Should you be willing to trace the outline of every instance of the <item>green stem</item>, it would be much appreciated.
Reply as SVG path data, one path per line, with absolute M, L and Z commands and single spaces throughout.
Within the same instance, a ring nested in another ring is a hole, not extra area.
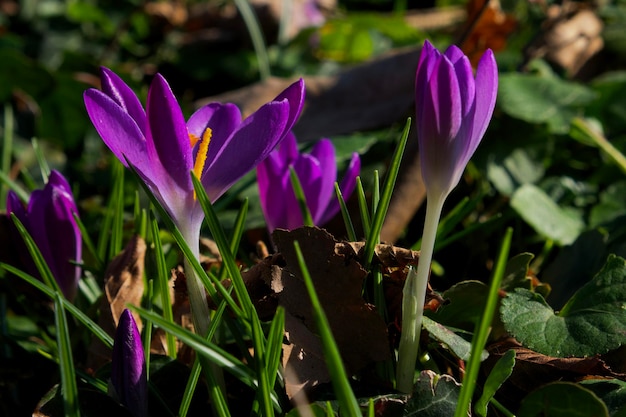
M 613 160 L 624 173 L 626 173 L 626 157 L 616 148 L 601 134 L 594 129 L 584 120 L 579 118 L 575 118 L 572 123 L 574 127 L 578 128 L 582 131 L 603 151 Z
M 510 248 L 513 230 L 509 227 L 506 231 L 496 262 L 484 311 L 476 332 L 473 337 L 471 347 L 470 357 L 467 366 L 455 412 L 454 417 L 462 417 L 470 415 L 470 404 L 475 388 L 481 362 L 481 353 L 487 341 L 490 332 L 494 314 L 498 304 L 500 287 L 505 271 Z
M 425 298 L 431 263 L 433 255 L 438 223 L 441 215 L 445 196 L 435 198 L 428 198 L 420 256 L 416 274 L 412 268 L 407 277 L 403 291 L 402 322 L 402 333 L 398 353 L 398 360 L 396 376 L 397 380 L 397 390 L 408 394 L 412 392 L 419 341 Z

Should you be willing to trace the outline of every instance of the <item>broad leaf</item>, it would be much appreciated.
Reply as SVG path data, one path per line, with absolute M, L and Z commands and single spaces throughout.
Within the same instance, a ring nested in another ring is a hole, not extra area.
M 512 373 L 515 365 L 515 359 L 516 355 L 515 350 L 510 349 L 501 357 L 500 357 L 491 371 L 488 376 L 483 387 L 482 395 L 476 403 L 475 408 L 476 414 L 480 416 L 487 416 L 487 405 L 496 392 L 500 387 L 509 377 Z
M 422 371 L 417 381 L 411 398 L 408 401 L 403 416 L 408 417 L 433 417 L 450 416 L 454 415 L 460 390 L 460 385 L 453 378 L 448 375 L 438 375 L 431 371 Z
M 604 353 L 626 343 L 626 285 L 626 261 L 622 258 L 611 255 L 602 269 L 592 280 L 575 293 L 557 316 L 552 309 L 545 301 L 542 296 L 525 289 L 517 289 L 503 300 L 501 312 L 506 329 L 510 333 L 525 346 L 546 355 L 558 357 L 576 356 L 581 357 Z
M 539 188 L 530 184 L 525 184 L 518 189 L 513 195 L 510 203 L 512 208 L 529 224 L 541 235 L 556 242 L 558 245 L 569 245 L 579 236 L 584 227 L 584 223 L 580 214 L 571 210 L 565 210 L 561 207 L 544 192 Z
M 609 417 L 606 405 L 592 392 L 576 384 L 564 382 L 556 382 L 544 386 L 531 393 L 523 400 L 519 411 L 517 417 L 538 417 L 542 416 L 559 417 Z
M 444 326 L 432 320 L 427 317 L 423 317 L 423 325 L 433 338 L 447 346 L 448 349 L 457 357 L 465 361 L 469 360 L 471 348 L 471 343 Z M 485 360 L 489 355 L 487 351 L 483 350 L 481 356 L 481 360 Z
M 582 85 L 562 80 L 556 77 L 550 77 L 527 74 L 511 73 L 500 75 L 499 80 L 499 88 L 498 101 L 499 105 L 507 114 L 530 123 L 547 123 L 550 130 L 555 133 L 566 133 L 569 129 L 570 120 L 577 114 L 577 110 L 594 99 L 595 93 L 590 89 Z

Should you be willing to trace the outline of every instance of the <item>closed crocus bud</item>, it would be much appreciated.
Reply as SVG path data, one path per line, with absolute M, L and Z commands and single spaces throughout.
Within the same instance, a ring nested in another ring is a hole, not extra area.
M 130 311 L 125 308 L 120 317 L 114 340 L 112 359 L 110 394 L 131 411 L 134 417 L 142 417 L 147 415 L 147 378 L 145 357 L 140 334 L 134 319 Z
M 457 46 L 450 46 L 443 55 L 427 41 L 422 49 L 416 75 L 416 121 L 422 174 L 427 193 L 426 215 L 417 272 L 408 274 L 403 293 L 402 334 L 399 346 L 396 379 L 396 389 L 406 393 L 412 392 L 426 290 L 435 243 L 437 229 L 444 202 L 451 191 L 457 185 L 468 162 L 482 139 L 493 114 L 497 94 L 498 76 L 496 61 L 491 50 L 486 51 L 479 62 L 475 77 L 468 59 Z
M 498 74 L 496 61 L 491 50 L 486 51 L 479 62 L 475 77 L 469 60 L 458 47 L 452 45 L 442 54 L 427 41 L 422 49 L 416 76 L 416 120 L 422 173 L 429 198 L 445 198 L 458 183 L 467 164 L 480 142 L 491 119 L 495 105 L 498 85 Z
M 27 207 L 23 205 L 14 192 L 10 191 L 7 200 L 7 214 L 13 213 L 20 220 L 35 242 L 66 299 L 73 300 L 76 294 L 81 273 L 81 269 L 76 263 L 81 262 L 82 248 L 82 235 L 74 217 L 78 210 L 69 185 L 66 179 L 59 172 L 52 170 L 47 183 L 43 189 L 32 191 Z M 39 276 L 28 253 L 21 257 L 31 266 L 26 268 L 34 275 Z M 26 247 L 22 245 L 21 250 L 26 252 Z
M 293 133 L 289 133 L 282 142 L 278 150 L 273 151 L 257 168 L 257 175 L 261 205 L 270 232 L 277 228 L 294 229 L 303 225 L 303 217 L 294 192 L 290 177 L 290 166 L 294 169 L 302 188 L 310 214 L 315 225 L 323 225 L 335 216 L 339 212 L 340 207 L 335 195 L 334 184 L 337 179 L 337 168 L 334 147 L 329 139 L 323 139 L 316 143 L 309 154 L 302 154 L 298 152 L 297 142 Z M 348 198 L 356 186 L 356 178 L 359 174 L 360 168 L 360 160 L 358 154 L 354 153 L 343 179 L 340 184 L 340 189 L 344 197 Z

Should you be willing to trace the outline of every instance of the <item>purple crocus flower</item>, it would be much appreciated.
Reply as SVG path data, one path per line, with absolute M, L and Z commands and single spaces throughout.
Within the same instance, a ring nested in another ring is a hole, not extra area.
M 313 222 L 317 225 L 322 225 L 331 219 L 341 210 L 335 195 L 334 184 L 337 179 L 337 170 L 334 147 L 329 139 L 323 139 L 315 144 L 310 154 L 302 154 L 298 152 L 297 142 L 293 133 L 289 133 L 283 141 L 278 149 L 271 153 L 257 168 L 257 175 L 262 209 L 270 232 L 277 228 L 293 229 L 303 225 L 303 220 L 300 208 L 296 199 L 290 178 L 290 167 L 293 167 L 300 181 Z M 349 197 L 356 185 L 356 178 L 359 174 L 360 168 L 360 160 L 358 154 L 354 153 L 349 164 L 347 171 L 340 185 L 340 189 L 345 198 Z
M 135 321 L 130 311 L 125 308 L 120 317 L 114 339 L 111 367 L 111 380 L 112 396 L 129 409 L 134 417 L 142 417 L 147 415 L 147 378 L 145 357 L 141 337 Z
M 68 300 L 73 300 L 76 294 L 81 272 L 81 268 L 75 264 L 81 261 L 82 251 L 82 235 L 74 217 L 78 212 L 70 186 L 65 178 L 58 172 L 54 170 L 50 173 L 48 181 L 42 190 L 36 190 L 32 192 L 26 208 L 13 191 L 9 191 L 7 199 L 7 215 L 13 213 L 22 223 L 37 245 L 60 289 Z M 29 272 L 36 276 L 40 276 L 29 257 L 27 263 Z M 27 253 L 24 245 L 22 252 Z
M 486 50 L 478 65 L 475 78 L 469 60 L 458 47 L 451 45 L 443 55 L 426 40 L 422 50 L 416 75 L 416 118 L 422 174 L 430 198 L 435 198 L 436 193 L 444 197 L 457 185 L 466 166 L 481 140 L 487 128 L 495 106 L 498 82 L 498 74 L 496 62 L 492 50 Z
M 488 49 L 480 59 L 475 77 L 469 60 L 457 46 L 450 46 L 443 55 L 427 41 L 422 49 L 416 76 L 416 119 L 422 175 L 426 186 L 427 196 L 426 214 L 421 244 L 420 257 L 416 273 L 412 270 L 407 276 L 403 292 L 403 304 L 402 335 L 399 346 L 396 380 L 398 390 L 407 393 L 412 392 L 426 290 L 436 237 L 437 228 L 445 200 L 453 188 L 457 185 L 466 166 L 481 140 L 491 119 L 496 102 L 498 79 L 497 65 L 492 51 Z
M 102 91 L 90 89 L 83 94 L 87 111 L 96 129 L 107 146 L 124 165 L 132 164 L 140 176 L 170 215 L 190 245 L 198 238 L 203 218 L 203 212 L 196 198 L 190 176 L 192 170 L 203 184 L 211 201 L 217 200 L 227 189 L 268 155 L 292 127 L 301 112 L 304 98 L 304 84 L 301 79 L 288 87 L 274 100 L 264 105 L 243 121 L 239 109 L 233 104 L 211 103 L 199 109 L 185 122 L 182 112 L 166 80 L 159 73 L 155 76 L 150 87 L 145 111 L 136 95 L 118 76 L 104 67 L 101 71 Z

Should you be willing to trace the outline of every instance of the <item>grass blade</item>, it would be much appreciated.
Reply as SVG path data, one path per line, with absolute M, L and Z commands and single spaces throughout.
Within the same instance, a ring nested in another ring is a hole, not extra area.
M 289 167 L 290 173 L 290 179 L 301 213 L 303 221 L 303 225 L 312 227 L 314 226 L 314 222 L 307 204 L 305 195 L 298 177 L 297 174 L 292 166 Z
M 64 307 L 64 301 L 60 293 L 55 293 L 54 298 L 54 305 L 55 325 L 57 333 L 57 338 L 59 366 L 61 381 L 61 386 L 65 416 L 72 417 L 80 417 L 80 412 L 78 398 L 78 391 L 76 383 L 76 377 L 68 328 Z
M 351 218 L 341 191 L 337 182 L 334 184 L 336 196 L 338 200 L 343 220 L 345 225 L 348 238 L 351 241 L 357 241 L 356 233 Z
M 399 143 L 395 151 L 387 174 L 379 204 L 377 206 L 374 217 L 372 221 L 364 252 L 364 260 L 366 267 L 369 267 L 373 258 L 375 247 L 379 241 L 380 233 L 389 205 L 397 177 L 399 170 L 401 161 L 407 141 L 412 120 L 408 118 Z
M 250 35 L 257 58 L 259 67 L 259 71 L 261 79 L 264 80 L 271 75 L 269 60 L 265 41 L 258 20 L 252 7 L 248 0 L 233 0 L 242 17 L 250 34 Z
M 170 299 L 169 276 L 170 275 L 167 267 L 160 237 L 160 233 L 157 222 L 153 219 L 151 223 L 152 229 L 152 235 L 155 254 L 157 274 L 157 286 L 160 293 L 162 310 L 164 319 L 172 323 L 174 322 L 171 299 Z M 176 359 L 177 353 L 177 349 L 175 337 L 167 332 L 166 335 L 166 343 L 168 355 L 171 359 Z
M 13 139 L 13 131 L 14 121 L 12 104 L 9 102 L 4 105 L 4 124 L 2 153 L 0 165 L 0 171 L 4 178 L 9 178 L 9 174 L 11 170 L 11 162 L 13 150 L 12 151 Z M 6 187 L 0 187 L 0 209 L 4 210 L 6 207 L 6 203 L 8 191 Z
M 363 417 L 356 398 L 349 383 L 348 376 L 345 370 L 338 348 L 336 344 L 328 321 L 316 293 L 314 286 L 299 245 L 295 240 L 294 246 L 304 281 L 311 301 L 314 318 L 320 337 L 322 341 L 324 356 L 330 375 L 335 394 L 341 407 L 341 415 L 351 417 Z
M 472 339 L 470 358 L 467 364 L 466 370 L 455 412 L 454 417 L 462 417 L 471 414 L 469 409 L 479 371 L 481 358 L 481 353 L 486 343 L 490 331 L 493 318 L 499 298 L 500 284 L 504 275 L 507 261 L 510 249 L 513 230 L 508 227 L 502 242 L 495 266 L 484 311 L 479 324 L 477 330 Z
M 359 205 L 359 210 L 361 217 L 361 221 L 363 229 L 365 239 L 369 241 L 370 225 L 371 223 L 368 209 L 366 196 L 360 176 L 357 176 L 357 194 Z
M 112 348 L 113 344 L 113 339 L 97 324 L 71 303 L 65 299 L 63 299 L 63 307 L 105 344 L 108 348 Z M 10 265 L 4 263 L 0 263 L 0 267 L 24 280 L 37 289 L 45 294 L 49 297 L 54 300 L 56 292 L 38 279 Z

